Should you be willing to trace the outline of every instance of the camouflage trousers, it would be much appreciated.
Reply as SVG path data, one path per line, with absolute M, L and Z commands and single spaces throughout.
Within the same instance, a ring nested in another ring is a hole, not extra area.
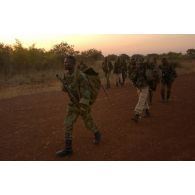
M 161 82 L 161 96 L 162 100 L 167 101 L 168 101 L 171 95 L 172 82 Z
M 122 85 L 123 81 L 122 73 L 117 73 L 116 75 L 115 73 L 116 86 Z
M 105 75 L 107 88 L 110 88 L 110 78 L 111 72 L 105 72 Z
M 73 126 L 79 116 L 81 116 L 87 129 L 91 130 L 93 133 L 98 132 L 98 129 L 96 125 L 93 120 L 92 116 L 91 115 L 91 108 L 89 106 L 85 109 L 86 110 L 81 112 L 80 108 L 76 105 L 69 105 L 68 108 L 67 115 L 64 122 L 65 132 L 65 140 L 72 140 L 72 136 Z
M 149 90 L 149 86 L 147 86 L 140 89 L 137 89 L 138 97 L 138 102 L 136 106 L 134 112 L 135 110 L 135 114 L 137 114 L 141 115 L 144 110 L 149 109 L 148 100 Z

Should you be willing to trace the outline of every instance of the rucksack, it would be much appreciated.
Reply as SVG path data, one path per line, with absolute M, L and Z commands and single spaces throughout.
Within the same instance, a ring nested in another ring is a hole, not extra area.
M 90 67 L 91 68 L 88 68 L 84 70 L 83 71 L 83 72 L 86 76 L 87 80 L 88 80 L 91 91 L 91 99 L 90 104 L 92 105 L 95 101 L 97 98 L 99 91 L 101 87 L 101 81 L 99 75 L 94 69 Z

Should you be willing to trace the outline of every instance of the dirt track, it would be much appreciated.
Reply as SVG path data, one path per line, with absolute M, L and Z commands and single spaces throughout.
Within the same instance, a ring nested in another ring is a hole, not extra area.
M 56 150 L 61 149 L 64 144 L 64 136 L 63 123 L 66 112 L 67 98 L 62 92 L 48 92 L 39 94 L 22 96 L 10 99 L 0 100 L 0 160 L 195 160 L 195 91 L 195 74 L 189 74 L 178 78 L 173 87 L 173 92 L 172 99 L 167 105 L 160 102 L 159 88 L 156 94 L 155 92 L 154 102 L 151 108 L 151 118 L 143 119 L 138 124 L 134 124 L 130 119 L 137 100 L 136 90 L 127 82 L 125 88 L 117 88 L 113 87 L 108 91 L 110 99 L 106 98 L 105 93 L 101 91 L 98 99 L 93 108 L 93 115 L 98 125 L 102 132 L 102 143 L 97 146 L 92 144 L 93 135 L 89 131 L 85 129 L 83 122 L 79 119 L 76 124 L 74 130 L 74 138 L 73 142 L 74 148 L 74 155 L 69 158 L 57 158 L 55 155 Z

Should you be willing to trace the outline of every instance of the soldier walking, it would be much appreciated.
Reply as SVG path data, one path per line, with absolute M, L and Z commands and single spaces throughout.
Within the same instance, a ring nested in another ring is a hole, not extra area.
M 155 93 L 158 84 L 160 80 L 160 71 L 158 66 L 157 65 L 157 61 L 155 57 L 151 63 L 148 58 L 147 63 L 146 76 L 148 81 L 149 89 L 149 101 L 150 105 L 152 104 L 153 94 L 154 91 Z
M 104 73 L 106 80 L 106 85 L 107 89 L 110 88 L 110 81 L 111 71 L 113 70 L 113 66 L 111 61 L 108 61 L 108 60 L 107 56 L 102 64 L 102 69 Z
M 122 70 L 121 60 L 120 57 L 118 57 L 114 65 L 114 69 L 113 73 L 115 74 L 116 84 L 117 88 L 120 84 L 121 87 L 123 85 Z
M 162 65 L 160 67 L 162 73 L 160 74 L 162 75 L 161 80 L 161 97 L 163 102 L 168 102 L 170 98 L 171 94 L 171 91 L 172 85 L 174 81 L 177 76 L 175 69 L 172 64 L 170 64 L 166 58 L 163 58 L 162 61 Z
M 92 90 L 90 86 L 87 78 L 85 74 L 81 71 L 76 68 L 76 60 L 73 56 L 69 56 L 64 59 L 64 66 L 67 73 L 65 77 L 65 81 L 67 86 L 63 85 L 63 91 L 68 92 L 68 93 L 70 97 L 70 101 L 68 105 L 67 115 L 64 122 L 65 128 L 65 147 L 61 150 L 57 152 L 57 156 L 61 157 L 69 155 L 72 155 L 73 151 L 72 146 L 72 136 L 73 126 L 79 116 L 81 116 L 87 129 L 89 129 L 94 135 L 94 144 L 98 144 L 100 142 L 101 138 L 101 134 L 93 120 L 92 116 L 91 115 L 91 107 L 93 103 L 92 96 Z
M 127 64 L 124 58 L 122 61 L 121 67 L 122 71 L 122 85 L 125 85 L 125 81 L 127 77 Z
M 145 117 L 149 117 L 150 116 L 149 107 L 148 101 L 149 87 L 146 77 L 146 64 L 140 61 L 137 61 L 135 66 L 131 69 L 131 73 L 129 74 L 130 78 L 130 79 L 135 87 L 137 88 L 138 98 L 138 102 L 134 110 L 134 114 L 132 118 L 133 121 L 138 122 L 138 121 L 141 117 L 143 113 Z

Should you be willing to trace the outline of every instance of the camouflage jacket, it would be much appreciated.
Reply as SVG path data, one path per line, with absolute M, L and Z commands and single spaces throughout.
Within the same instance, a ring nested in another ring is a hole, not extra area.
M 115 62 L 114 66 L 114 70 L 113 73 L 118 74 L 122 73 L 122 65 L 120 63 L 116 62 Z
M 113 67 L 112 62 L 108 61 L 110 62 L 105 63 L 107 62 L 103 62 L 102 64 L 102 68 L 105 73 L 110 73 L 113 69 Z
M 131 69 L 131 72 L 129 72 L 129 77 L 135 87 L 140 88 L 147 86 L 148 84 L 146 77 L 146 66 L 145 68 L 144 64 L 140 65 L 139 67 L 135 66 Z
M 171 82 L 175 81 L 174 80 L 177 76 L 175 69 L 171 64 L 165 64 L 167 65 L 162 65 L 160 66 L 161 72 L 161 81 L 164 83 Z
M 91 89 L 89 85 L 89 83 L 86 76 L 83 72 L 79 70 L 75 70 L 73 74 L 67 74 L 64 79 L 65 79 L 66 83 L 67 83 L 71 93 L 77 100 L 78 102 L 78 104 L 82 104 L 88 106 L 90 105 L 91 97 Z M 75 103 L 71 101 L 71 99 L 70 98 L 70 104 L 74 104 Z

